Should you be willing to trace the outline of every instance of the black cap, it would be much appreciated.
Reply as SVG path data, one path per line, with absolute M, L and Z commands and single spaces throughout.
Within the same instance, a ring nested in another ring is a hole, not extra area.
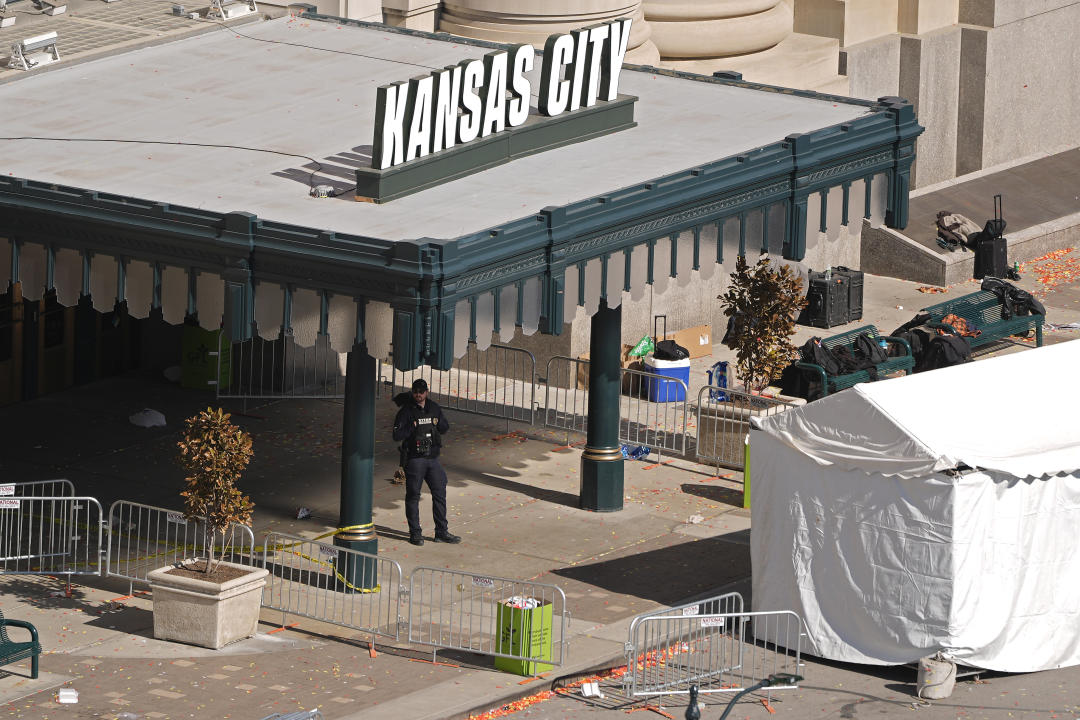
M 423 379 L 416 379 L 412 384 L 411 388 L 412 392 L 427 392 L 429 388 L 427 382 Z

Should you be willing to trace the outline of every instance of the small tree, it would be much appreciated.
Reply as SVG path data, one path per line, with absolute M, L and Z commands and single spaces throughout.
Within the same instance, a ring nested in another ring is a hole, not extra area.
M 802 279 L 786 265 L 774 266 L 768 256 L 763 254 L 754 266 L 750 267 L 743 256 L 739 255 L 728 290 L 719 297 L 725 316 L 734 318 L 729 346 L 736 350 L 736 368 L 748 391 L 761 391 L 792 362 L 798 357 L 798 350 L 789 340 L 794 331 L 797 312 L 806 304 L 802 289 Z
M 185 431 L 178 445 L 180 451 L 179 462 L 190 475 L 185 478 L 186 489 L 181 492 L 185 503 L 185 518 L 189 520 L 204 518 L 210 535 L 208 546 L 205 573 L 212 572 L 216 540 L 220 536 L 224 544 L 225 533 L 233 523 L 249 524 L 254 505 L 249 499 L 235 485 L 252 457 L 252 437 L 230 422 L 230 415 L 222 410 L 208 408 L 185 421 Z

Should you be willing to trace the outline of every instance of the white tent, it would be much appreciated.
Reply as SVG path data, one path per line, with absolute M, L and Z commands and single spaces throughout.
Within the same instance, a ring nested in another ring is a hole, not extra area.
M 939 651 L 965 665 L 1003 671 L 1030 671 L 1080 664 L 1080 379 L 1080 340 L 911 376 L 865 384 L 761 421 L 751 436 L 753 605 L 755 610 L 793 609 L 805 618 L 809 637 L 803 651 L 830 659 L 875 664 L 902 664 Z

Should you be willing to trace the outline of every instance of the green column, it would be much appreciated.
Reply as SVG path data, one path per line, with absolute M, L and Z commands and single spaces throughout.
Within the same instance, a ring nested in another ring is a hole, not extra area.
M 623 461 L 619 440 L 620 394 L 621 308 L 610 309 L 602 299 L 599 308 L 591 321 L 587 443 L 581 461 L 580 505 L 584 509 L 600 512 L 620 511 L 623 506 Z
M 367 353 L 366 346 L 358 345 L 348 352 L 344 401 L 339 528 L 350 528 L 334 535 L 334 545 L 375 555 L 378 551 L 378 542 L 372 518 L 375 420 L 376 360 Z M 377 563 L 372 559 L 341 553 L 336 567 L 347 582 L 358 589 L 373 589 L 378 586 Z

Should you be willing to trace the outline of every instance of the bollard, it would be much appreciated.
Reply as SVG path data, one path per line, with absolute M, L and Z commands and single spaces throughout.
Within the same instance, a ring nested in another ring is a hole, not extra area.
M 691 685 L 689 692 L 689 702 L 684 716 L 685 720 L 700 720 L 701 714 L 698 702 L 698 694 L 699 690 L 697 685 Z

